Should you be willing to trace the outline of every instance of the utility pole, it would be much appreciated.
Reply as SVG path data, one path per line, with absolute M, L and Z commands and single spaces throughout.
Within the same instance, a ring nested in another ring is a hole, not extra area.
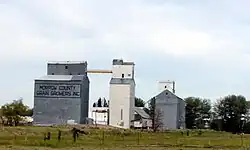
M 153 97 L 152 100 L 151 104 L 152 106 L 151 105 L 152 109 L 151 111 L 152 117 L 152 128 L 154 132 L 155 130 L 155 97 Z

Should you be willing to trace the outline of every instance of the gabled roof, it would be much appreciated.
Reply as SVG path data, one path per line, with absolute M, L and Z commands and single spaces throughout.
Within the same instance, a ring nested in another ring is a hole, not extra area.
M 142 118 L 147 119 L 151 118 L 150 117 L 142 108 L 138 107 L 134 107 L 134 111 L 139 114 Z
M 64 81 L 80 81 L 84 79 L 85 78 L 87 77 L 84 75 L 47 75 L 42 77 L 41 77 L 37 79 L 34 79 L 37 81 L 42 80 L 57 81 L 57 80 Z
M 174 96 L 180 100 L 184 101 L 184 100 L 173 93 L 167 89 L 164 90 L 155 96 L 153 97 L 158 97 L 159 96 L 163 93 L 167 93 L 165 92 L 169 93 Z
M 50 61 L 47 63 L 51 65 L 52 64 L 59 64 L 63 65 L 72 64 L 87 64 L 87 61 Z

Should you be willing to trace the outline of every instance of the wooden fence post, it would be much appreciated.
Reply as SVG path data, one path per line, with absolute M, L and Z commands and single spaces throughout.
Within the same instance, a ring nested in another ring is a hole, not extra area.
M 139 144 L 140 140 L 140 132 L 138 132 L 137 135 L 137 143 L 139 146 L 140 142 Z
M 105 136 L 104 130 L 103 129 L 102 135 L 102 139 L 101 144 L 103 145 L 104 144 L 104 140 Z
M 58 133 L 58 138 L 57 136 L 59 142 L 61 139 L 61 130 L 59 130 Z

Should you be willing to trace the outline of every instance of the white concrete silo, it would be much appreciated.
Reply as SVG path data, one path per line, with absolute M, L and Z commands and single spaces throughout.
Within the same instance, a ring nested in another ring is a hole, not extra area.
M 135 90 L 134 69 L 134 63 L 132 62 L 124 62 L 123 60 L 119 59 L 114 59 L 113 61 L 112 76 L 110 83 L 109 106 L 109 125 L 122 128 L 130 128 L 131 126 L 131 122 L 134 118 L 133 107 L 134 109 Z

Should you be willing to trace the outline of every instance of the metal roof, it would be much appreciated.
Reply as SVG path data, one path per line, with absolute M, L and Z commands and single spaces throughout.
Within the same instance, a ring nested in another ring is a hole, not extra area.
M 82 80 L 87 77 L 83 75 L 47 75 L 42 77 L 41 77 L 37 79 L 34 80 L 46 80 L 55 81 L 59 80 L 64 81 L 72 81 L 77 80 L 77 81 Z
M 151 118 L 150 117 L 142 108 L 138 107 L 134 107 L 134 111 L 139 114 L 142 118 L 147 119 Z
M 49 61 L 48 64 L 82 64 L 87 63 L 87 61 Z
M 167 89 L 165 89 L 165 90 L 156 95 L 155 97 L 159 97 L 158 96 L 162 94 L 160 93 L 166 93 L 166 92 L 170 93 L 176 97 L 180 100 L 184 100 L 183 99 L 179 97 L 172 92 Z
M 126 62 L 121 59 L 113 59 L 113 65 L 135 65 L 134 62 Z
M 133 79 L 119 78 L 112 78 L 110 82 L 110 84 L 129 84 L 134 83 L 135 85 L 135 81 Z

